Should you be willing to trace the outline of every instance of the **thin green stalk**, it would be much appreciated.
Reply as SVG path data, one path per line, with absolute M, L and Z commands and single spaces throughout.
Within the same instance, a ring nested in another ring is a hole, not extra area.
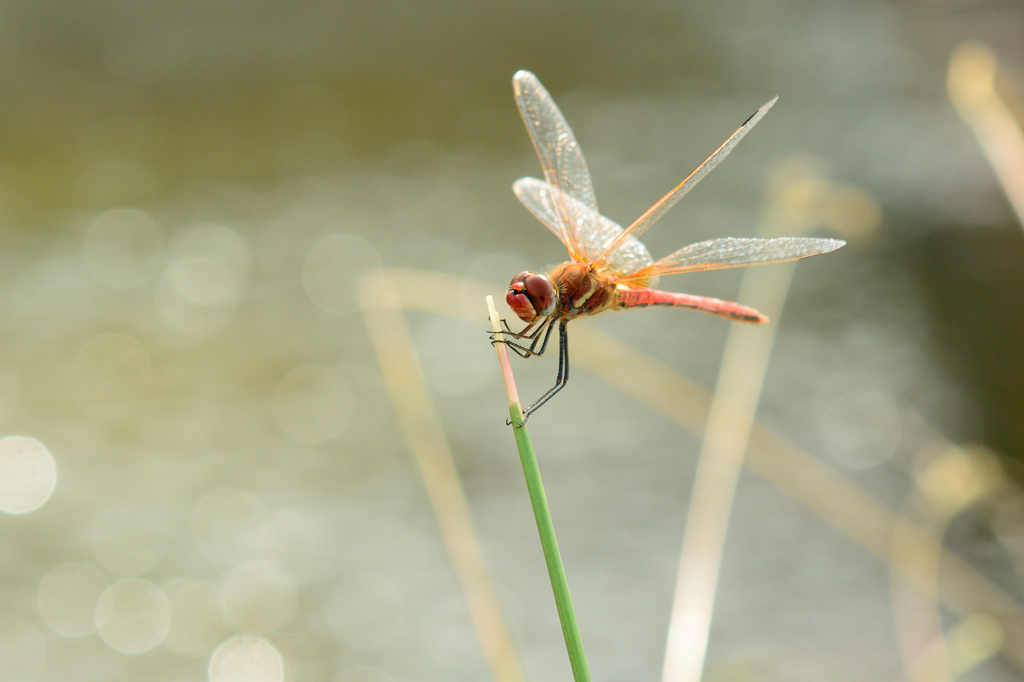
M 529 435 L 524 423 L 523 413 L 512 373 L 507 350 L 503 343 L 495 343 L 496 348 L 509 399 L 509 413 L 515 436 L 548 570 L 557 609 L 575 682 L 590 682 L 590 675 L 576 619 L 545 493 L 537 461 Z M 486 299 L 493 331 L 499 341 L 501 332 L 500 320 L 490 295 Z
M 590 675 L 564 570 L 538 465 L 529 434 L 522 420 L 522 414 L 518 405 L 510 405 L 509 412 L 538 529 L 566 645 L 575 682 L 590 682 Z

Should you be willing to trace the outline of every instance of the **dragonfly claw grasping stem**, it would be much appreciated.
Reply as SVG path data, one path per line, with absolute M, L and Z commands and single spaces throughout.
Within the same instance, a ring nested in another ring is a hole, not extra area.
M 524 413 L 524 419 L 520 422 L 514 422 L 509 418 L 506 419 L 506 426 L 514 425 L 518 428 L 522 428 L 526 423 L 530 415 Z

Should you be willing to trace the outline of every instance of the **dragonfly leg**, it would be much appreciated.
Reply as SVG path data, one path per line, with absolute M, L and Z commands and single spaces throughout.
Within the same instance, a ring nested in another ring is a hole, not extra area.
M 491 337 L 493 342 L 496 334 L 507 336 L 518 339 L 533 339 L 539 335 L 550 321 L 550 317 L 546 318 L 539 318 L 530 323 L 519 332 L 514 332 L 509 326 L 507 320 L 501 318 L 501 323 L 505 328 L 505 332 L 487 332 Z M 532 329 L 538 322 L 542 322 L 536 329 Z
M 508 335 L 518 339 L 531 340 L 529 346 L 502 339 L 495 338 L 495 333 L 491 333 L 491 343 L 503 343 L 521 357 L 526 358 L 543 355 L 545 351 L 553 328 L 551 317 L 545 319 L 541 325 L 529 333 L 521 333 L 509 332 Z M 538 342 L 542 346 L 537 350 Z
M 543 336 L 539 336 L 535 337 L 530 345 L 526 346 L 509 341 L 505 341 L 506 346 L 513 350 L 516 354 L 525 359 L 535 356 L 541 356 L 546 350 L 547 344 L 555 325 L 550 323 L 546 325 L 546 331 Z M 538 343 L 541 343 L 541 348 L 537 350 Z
M 508 334 L 513 335 L 518 333 L 515 332 L 510 328 L 506 319 L 502 318 L 501 322 L 505 329 Z M 527 332 L 532 325 L 533 324 L 529 325 L 520 332 L 520 334 Z
M 562 319 L 559 324 L 559 365 L 555 385 L 549 389 L 524 411 L 524 424 L 530 415 L 549 400 L 566 385 L 569 377 L 569 366 L 567 336 L 566 325 L 567 327 L 567 320 Z

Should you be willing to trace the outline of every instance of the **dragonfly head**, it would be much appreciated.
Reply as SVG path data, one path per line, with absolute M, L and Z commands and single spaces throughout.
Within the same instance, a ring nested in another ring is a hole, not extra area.
M 544 275 L 523 271 L 516 275 L 512 280 L 506 295 L 506 301 L 519 318 L 526 322 L 530 322 L 539 317 L 544 317 L 554 312 L 557 300 L 556 289 L 550 280 Z

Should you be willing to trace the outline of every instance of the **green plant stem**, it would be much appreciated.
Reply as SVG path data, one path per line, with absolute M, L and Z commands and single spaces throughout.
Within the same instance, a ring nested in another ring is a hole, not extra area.
M 510 415 L 528 489 L 550 578 L 551 584 L 575 682 L 590 682 L 590 675 L 562 562 L 538 465 L 529 434 L 522 422 L 522 414 L 518 405 L 510 405 Z

